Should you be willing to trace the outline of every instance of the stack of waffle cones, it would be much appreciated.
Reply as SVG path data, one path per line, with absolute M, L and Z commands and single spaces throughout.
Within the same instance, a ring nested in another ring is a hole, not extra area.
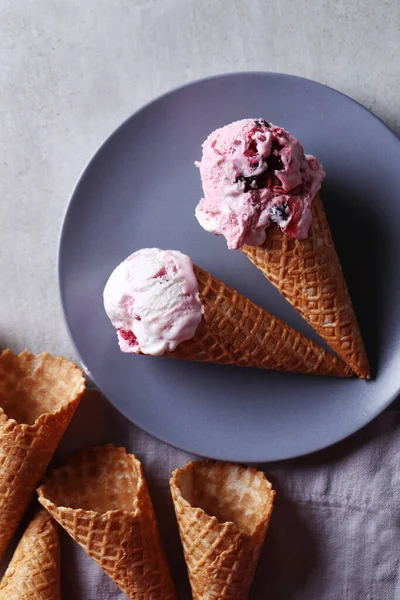
M 197 266 L 193 266 L 199 286 L 200 297 L 204 307 L 204 316 L 192 338 L 179 344 L 169 356 L 181 359 L 266 369 L 342 377 L 352 376 L 352 372 L 343 362 L 295 330 Z
M 175 592 L 161 542 L 153 508 L 140 462 L 122 448 L 109 445 L 82 452 L 48 474 L 38 489 L 39 500 L 46 510 L 38 512 L 23 536 L 0 585 L 0 598 L 7 600 L 47 599 L 60 599 L 60 561 L 57 529 L 52 517 L 72 536 L 132 600 L 175 600 Z M 254 470 L 227 464 L 200 461 L 175 472 L 170 483 L 195 599 L 245 600 L 250 586 L 272 509 L 274 493 L 263 475 Z M 0 357 L 0 538 L 2 552 L 14 532 L 49 461 L 85 389 L 82 373 L 68 361 L 45 354 L 35 356 L 26 351 L 17 356 L 6 350 Z
M 359 377 L 370 379 L 370 370 L 363 342 L 346 283 L 336 251 L 329 226 L 319 194 L 313 199 L 312 224 L 307 238 L 302 240 L 289 238 L 277 225 L 272 224 L 266 231 L 267 238 L 261 247 L 243 246 L 242 250 L 251 261 L 294 307 L 328 344 Z
M 109 445 L 82 452 L 48 474 L 38 489 L 39 501 L 46 510 L 39 511 L 23 535 L 0 585 L 0 598 L 6 600 L 60 600 L 60 559 L 57 529 L 52 517 L 72 536 L 132 600 L 176 600 L 175 592 L 163 549 L 153 508 L 140 462 L 122 448 Z M 273 506 L 274 492 L 262 473 L 234 465 L 199 461 L 174 472 L 171 482 L 171 490 L 195 600 L 246 600 Z M 3 552 L 31 498 L 32 490 L 41 478 L 85 388 L 81 371 L 67 361 L 44 354 L 35 356 L 26 351 L 17 356 L 6 350 L 0 357 L 0 539 Z
M 46 353 L 35 356 L 26 351 L 17 356 L 7 349 L 0 355 L 0 559 L 3 554 L 21 519 L 74 412 L 85 389 L 85 384 L 81 371 L 74 365 L 61 357 L 53 357 Z
M 189 463 L 183 468 L 173 472 L 170 484 L 173 500 L 194 600 L 246 600 L 250 588 L 262 545 L 272 512 L 275 493 L 263 474 L 255 469 L 221 462 L 198 461 Z
M 57 526 L 55 522 L 43 508 L 34 518 L 21 539 L 0 585 L 0 599 L 5 600 L 61 600 L 60 583 L 60 553 Z
M 65 465 L 52 471 L 38 490 L 39 500 L 46 509 L 84 550 L 95 560 L 131 600 L 175 600 L 175 593 L 162 546 L 152 505 L 140 462 L 122 448 L 109 445 L 86 451 L 68 461 Z

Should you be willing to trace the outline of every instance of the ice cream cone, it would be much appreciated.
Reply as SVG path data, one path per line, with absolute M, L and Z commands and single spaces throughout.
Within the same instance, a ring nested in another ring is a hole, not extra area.
M 170 483 L 174 505 L 194 600 L 245 600 L 249 592 L 272 511 L 275 493 L 263 473 L 259 472 L 255 469 L 221 462 L 201 461 L 193 461 L 174 471 Z
M 343 362 L 295 330 L 197 266 L 193 266 L 199 285 L 200 296 L 204 309 L 204 316 L 192 338 L 179 344 L 169 356 L 176 358 L 198 361 L 294 372 L 344 377 L 353 375 Z
M 42 509 L 36 515 L 26 530 L 19 543 L 0 585 L 0 600 L 61 600 L 60 583 L 60 552 L 57 525 L 48 513 Z
M 85 389 L 85 384 L 81 371 L 72 363 L 60 357 L 54 357 L 46 353 L 35 356 L 26 350 L 17 356 L 9 350 L 5 350 L 0 357 L 0 557 L 2 556 L 25 511 L 74 412 Z
M 85 451 L 69 460 L 65 465 L 52 471 L 44 480 L 38 491 L 40 502 L 59 523 L 107 573 L 131 600 L 175 600 L 175 594 L 159 534 L 154 512 L 141 465 L 134 455 L 128 455 L 124 449 L 109 445 Z
M 359 328 L 345 280 L 336 251 L 329 226 L 319 194 L 314 197 L 312 212 L 313 220 L 307 239 L 293 239 L 284 234 L 279 227 L 273 224 L 266 230 L 267 238 L 262 246 L 243 246 L 242 250 L 251 261 L 294 307 L 303 317 L 360 378 L 370 378 L 370 371 L 368 361 Z

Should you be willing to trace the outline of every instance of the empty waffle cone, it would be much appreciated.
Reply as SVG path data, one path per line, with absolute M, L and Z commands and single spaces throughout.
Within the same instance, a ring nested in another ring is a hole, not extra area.
M 360 378 L 370 378 L 370 369 L 363 342 L 346 283 L 336 251 L 330 229 L 319 194 L 313 200 L 313 220 L 308 237 L 302 240 L 289 238 L 277 225 L 271 225 L 267 230 L 267 238 L 261 247 L 243 246 L 242 250 L 251 261 L 294 307 L 303 317 Z
M 68 460 L 65 465 L 52 471 L 38 490 L 39 501 L 67 532 L 103 569 L 131 600 L 175 600 L 175 593 L 160 538 L 155 516 L 141 464 L 135 456 L 126 453 L 125 449 L 107 445 L 88 450 Z
M 328 352 L 306 337 L 258 306 L 205 271 L 194 265 L 195 274 L 199 284 L 199 291 L 204 310 L 204 316 L 192 338 L 179 344 L 168 356 L 202 362 L 211 362 L 219 364 L 230 364 L 247 367 L 342 377 L 352 376 L 352 372 L 342 361 Z
M 5 350 L 0 356 L 0 559 L 3 554 L 22 517 L 73 414 L 85 389 L 85 384 L 81 371 L 72 363 L 60 357 L 54 357 L 46 353 L 35 356 L 26 350 L 17 356 L 9 350 Z
M 263 473 L 254 469 L 223 462 L 193 461 L 174 471 L 170 483 L 174 505 L 194 600 L 245 600 L 249 592 L 273 508 L 275 492 Z
M 21 539 L 0 585 L 0 600 L 61 600 L 60 585 L 60 552 L 57 525 L 50 515 L 42 508 L 36 515 L 26 530 Z

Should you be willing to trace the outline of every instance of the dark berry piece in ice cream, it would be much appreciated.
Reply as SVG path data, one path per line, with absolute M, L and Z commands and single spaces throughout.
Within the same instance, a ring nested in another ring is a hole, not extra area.
M 279 154 L 282 147 L 278 142 L 274 141 L 273 144 L 272 153 L 265 159 L 267 167 L 263 172 L 256 175 L 245 176 L 240 174 L 236 175 L 235 179 L 235 183 L 241 181 L 245 182 L 244 192 L 246 193 L 253 190 L 263 189 L 269 185 L 281 187 L 281 183 L 274 175 L 275 171 L 283 170 L 284 166 Z M 259 160 L 255 158 L 253 148 L 256 144 L 254 140 L 250 144 L 248 150 L 244 152 L 244 156 L 251 156 L 249 163 L 251 169 L 258 168 L 259 164 Z
M 130 343 L 130 345 L 134 346 L 138 345 L 137 339 L 133 332 L 130 330 L 127 331 L 122 329 L 118 329 L 119 332 L 122 338 Z
M 255 120 L 255 123 L 257 127 L 261 128 L 263 126 L 267 127 L 265 128 L 270 128 L 270 125 L 266 120 L 262 119 L 258 119 L 260 120 Z
M 269 210 L 272 221 L 278 224 L 288 219 L 290 213 L 288 203 L 284 201 L 285 202 L 277 203 L 271 206 Z
M 279 155 L 275 154 L 271 154 L 267 159 L 268 167 L 268 171 L 272 171 L 283 170 L 283 164 L 281 159 Z
M 265 187 L 266 177 L 266 171 L 256 176 L 250 176 L 246 177 L 242 175 L 236 177 L 235 183 L 240 182 L 245 182 L 244 191 L 245 193 Z

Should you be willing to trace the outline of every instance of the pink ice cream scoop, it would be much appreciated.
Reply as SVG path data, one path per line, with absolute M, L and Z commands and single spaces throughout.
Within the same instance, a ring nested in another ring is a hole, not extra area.
M 204 194 L 196 209 L 196 217 L 203 228 L 217 235 L 225 235 L 229 249 L 236 249 L 246 244 L 254 246 L 262 245 L 266 237 L 266 229 L 273 221 L 290 237 L 302 239 L 307 237 L 312 219 L 311 210 L 313 198 L 319 190 L 325 174 L 319 161 L 313 156 L 304 154 L 303 148 L 297 139 L 283 128 L 273 125 L 262 119 L 245 119 L 234 122 L 211 133 L 203 144 L 203 153 L 201 161 L 196 163 L 200 170 Z
M 154 355 L 161 355 L 167 352 L 172 352 L 180 342 L 192 338 L 203 316 L 203 307 L 199 296 L 197 280 L 195 276 L 191 259 L 179 251 L 163 250 L 155 248 L 145 248 L 134 253 L 115 268 L 108 280 L 104 290 L 104 306 L 107 314 L 117 331 L 119 344 L 121 351 Z

